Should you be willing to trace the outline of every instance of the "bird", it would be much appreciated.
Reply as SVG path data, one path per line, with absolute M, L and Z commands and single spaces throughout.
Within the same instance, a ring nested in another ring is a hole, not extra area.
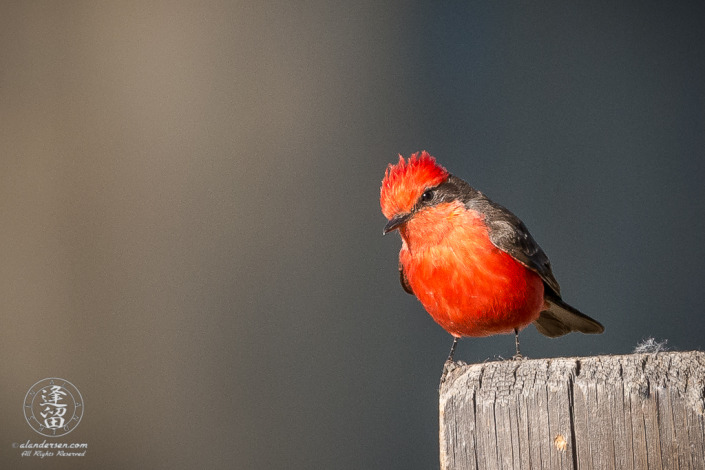
M 399 256 L 399 279 L 404 290 L 417 298 L 436 323 L 454 338 L 446 364 L 451 363 L 460 337 L 481 337 L 499 334 L 514 334 L 516 353 L 514 358 L 521 359 L 518 332 L 532 323 L 541 334 L 552 338 L 575 332 L 598 334 L 604 331 L 603 325 L 562 300 L 560 287 L 553 273 L 549 259 L 519 218 L 503 206 L 493 201 L 462 179 L 451 174 L 426 151 L 413 153 L 406 161 L 400 154 L 398 163 L 388 165 L 380 188 L 380 207 L 387 221 L 382 234 L 398 231 L 402 244 Z

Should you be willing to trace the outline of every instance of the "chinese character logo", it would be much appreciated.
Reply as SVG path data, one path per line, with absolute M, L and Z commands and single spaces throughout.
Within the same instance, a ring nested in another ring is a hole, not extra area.
M 78 425 L 82 417 L 84 406 L 82 396 L 76 387 L 68 381 L 58 378 L 46 378 L 33 385 L 26 394 L 24 402 L 24 412 L 27 422 L 35 431 L 44 436 L 53 437 L 58 437 L 69 433 Z

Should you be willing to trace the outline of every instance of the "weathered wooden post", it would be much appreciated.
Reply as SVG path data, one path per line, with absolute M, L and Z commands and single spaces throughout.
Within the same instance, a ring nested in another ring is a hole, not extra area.
M 492 362 L 458 366 L 449 373 L 440 390 L 440 451 L 441 469 L 612 469 L 621 470 L 670 469 L 705 470 L 705 353 L 696 351 L 646 354 Z

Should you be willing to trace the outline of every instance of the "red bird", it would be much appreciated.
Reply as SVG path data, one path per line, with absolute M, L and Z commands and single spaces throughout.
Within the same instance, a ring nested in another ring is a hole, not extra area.
M 532 322 L 541 334 L 551 337 L 558 337 L 573 331 L 585 333 L 603 333 L 604 326 L 562 301 L 559 285 L 553 274 L 549 260 L 520 219 L 504 207 L 494 202 L 462 180 L 450 174 L 425 151 L 412 155 L 406 162 L 400 154 L 398 165 L 388 165 L 381 187 L 380 201 L 382 212 L 389 221 L 384 228 L 384 234 L 398 229 L 402 240 L 399 262 L 400 282 L 405 291 L 415 295 L 435 321 L 455 338 L 447 361 L 451 361 L 459 337 L 468 336 L 477 337 L 514 332 L 517 357 L 521 357 L 519 350 L 518 332 Z

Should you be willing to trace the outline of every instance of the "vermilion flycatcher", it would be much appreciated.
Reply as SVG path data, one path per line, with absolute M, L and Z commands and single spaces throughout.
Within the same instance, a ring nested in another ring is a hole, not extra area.
M 585 333 L 603 333 L 604 326 L 562 301 L 559 285 L 553 274 L 549 260 L 519 218 L 437 164 L 426 151 L 412 155 L 406 162 L 400 155 L 398 164 L 388 166 L 382 183 L 380 201 L 382 212 L 389 221 L 384 228 L 384 234 L 398 229 L 402 240 L 399 262 L 400 282 L 405 291 L 416 296 L 435 321 L 454 337 L 448 361 L 452 360 L 458 338 L 465 336 L 477 337 L 514 332 L 516 349 L 519 358 L 518 331 L 533 322 L 539 332 L 550 337 L 558 337 L 573 331 Z

